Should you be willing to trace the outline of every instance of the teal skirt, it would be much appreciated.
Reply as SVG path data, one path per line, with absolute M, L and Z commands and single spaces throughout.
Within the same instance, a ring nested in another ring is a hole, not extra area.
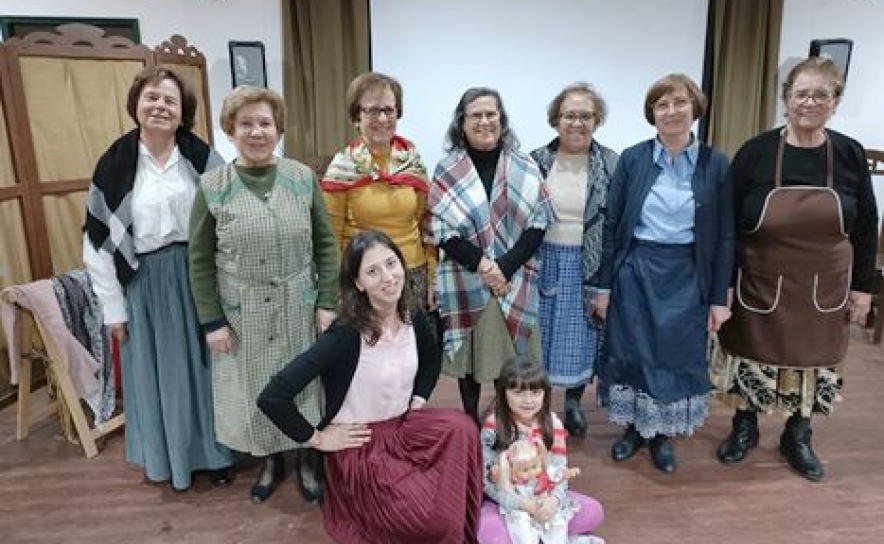
M 211 371 L 207 364 L 208 356 L 193 302 L 188 273 L 188 250 L 184 244 L 172 244 L 154 252 L 140 255 L 138 272 L 126 288 L 129 338 L 122 344 L 123 397 L 126 420 L 126 456 L 128 461 L 144 468 L 146 476 L 151 481 L 170 481 L 175 489 L 187 489 L 192 485 L 192 471 L 222 468 L 231 465 L 231 452 L 214 440 Z

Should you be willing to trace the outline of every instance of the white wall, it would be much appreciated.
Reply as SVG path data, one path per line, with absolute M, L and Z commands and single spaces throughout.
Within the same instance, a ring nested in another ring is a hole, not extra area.
M 183 35 L 206 56 L 209 83 L 215 146 L 228 159 L 235 157 L 235 151 L 218 125 L 217 121 L 223 99 L 231 89 L 231 80 L 227 44 L 228 40 L 264 41 L 269 87 L 282 93 L 282 41 L 281 0 L 14 0 L 3 0 L 0 15 L 9 16 L 81 17 L 110 18 L 137 18 L 139 22 L 142 43 L 153 48 L 174 34 Z
M 855 41 L 848 70 L 846 91 L 835 115 L 830 122 L 830 128 L 843 132 L 859 141 L 867 148 L 884 149 L 884 102 L 881 97 L 884 92 L 884 79 L 882 69 L 884 65 L 884 35 L 880 29 L 884 19 L 884 0 L 785 0 L 779 59 L 781 68 L 794 65 L 795 59 L 807 56 L 811 39 L 849 38 Z M 874 181 L 879 210 L 879 217 L 884 217 L 884 177 L 878 177 Z
M 641 0 L 543 0 L 371 0 L 372 68 L 396 77 L 404 87 L 404 113 L 398 132 L 415 141 L 431 170 L 441 155 L 444 135 L 459 97 L 470 86 L 490 86 L 499 90 L 523 149 L 535 149 L 556 135 L 546 122 L 546 106 L 562 87 L 579 79 L 593 84 L 609 104 L 608 122 L 596 132 L 598 140 L 618 151 L 655 133 L 643 118 L 643 99 L 648 88 L 655 80 L 669 72 L 684 72 L 701 83 L 708 0 L 672 0 L 664 2 Z

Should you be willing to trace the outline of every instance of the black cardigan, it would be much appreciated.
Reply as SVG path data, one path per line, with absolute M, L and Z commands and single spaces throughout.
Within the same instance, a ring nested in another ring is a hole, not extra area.
M 297 409 L 293 399 L 318 375 L 324 388 L 325 404 L 322 418 L 316 428 L 321 429 L 328 425 L 340 410 L 351 383 L 359 361 L 361 342 L 359 330 L 337 319 L 309 349 L 297 357 L 271 379 L 258 398 L 257 403 L 262 412 L 281 430 L 292 439 L 300 443 L 307 442 L 316 430 Z M 412 321 L 416 336 L 418 367 L 414 382 L 413 395 L 428 399 L 436 385 L 441 369 L 441 359 L 437 344 L 427 319 L 422 312 L 415 312 Z

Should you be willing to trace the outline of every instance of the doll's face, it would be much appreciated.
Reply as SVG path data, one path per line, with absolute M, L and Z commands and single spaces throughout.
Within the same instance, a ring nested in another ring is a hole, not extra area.
M 512 477 L 513 483 L 522 484 L 536 480 L 540 475 L 543 469 L 541 460 L 539 456 L 535 456 L 528 459 L 515 460 L 511 461 Z

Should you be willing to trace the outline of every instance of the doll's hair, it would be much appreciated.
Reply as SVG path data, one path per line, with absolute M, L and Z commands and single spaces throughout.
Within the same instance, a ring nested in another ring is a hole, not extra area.
M 538 361 L 522 356 L 518 356 L 509 360 L 503 365 L 498 379 L 495 383 L 496 398 L 494 408 L 497 438 L 493 447 L 497 451 L 506 450 L 518 439 L 519 433 L 506 397 L 506 390 L 522 391 L 527 390 L 536 391 L 541 389 L 544 393 L 544 398 L 540 409 L 537 415 L 537 423 L 540 428 L 544 445 L 548 449 L 552 448 L 553 440 L 553 424 L 551 406 L 551 385 L 544 367 Z

